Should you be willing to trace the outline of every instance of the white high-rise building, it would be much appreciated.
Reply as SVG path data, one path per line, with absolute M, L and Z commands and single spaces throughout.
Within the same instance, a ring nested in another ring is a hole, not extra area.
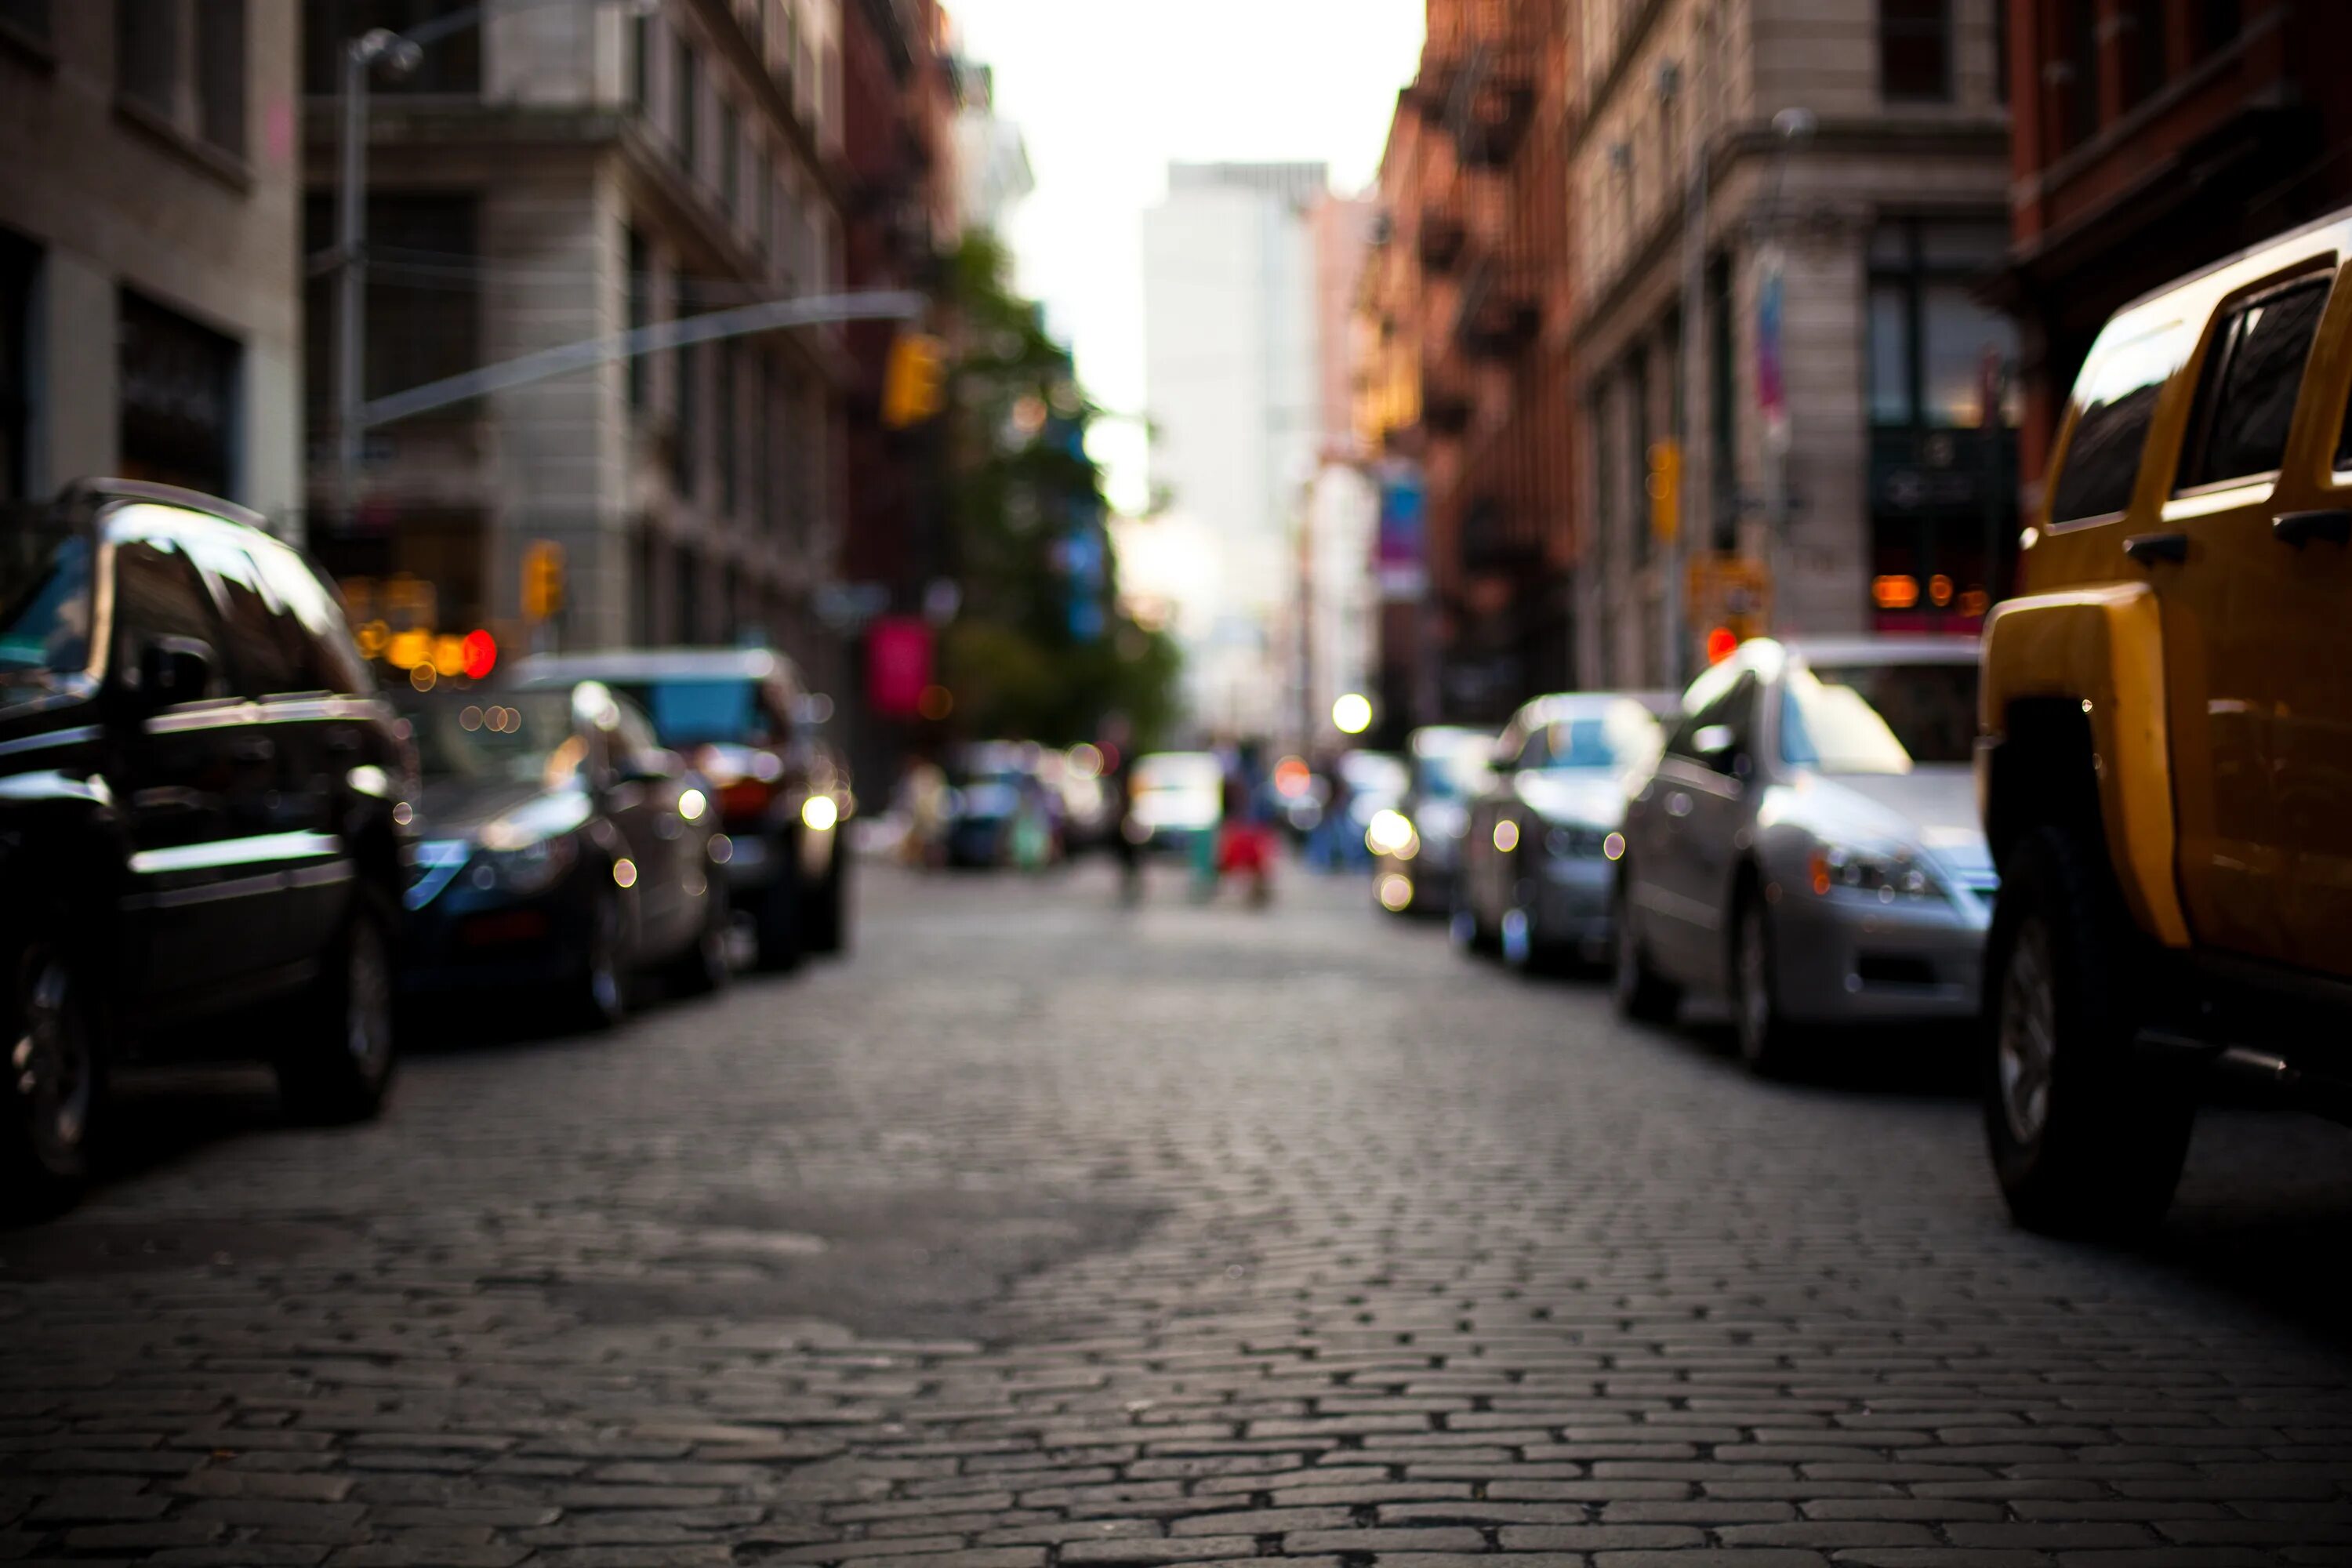
M 1298 569 L 1291 535 L 1316 466 L 1321 420 L 1313 241 L 1307 214 L 1328 189 L 1328 169 L 1321 163 L 1171 164 L 1168 196 L 1144 218 L 1147 405 L 1153 426 L 1150 471 L 1154 490 L 1218 545 L 1213 614 L 1183 634 L 1193 717 L 1204 730 L 1267 735 L 1280 721 L 1283 661 L 1271 635 L 1284 605 L 1294 599 Z

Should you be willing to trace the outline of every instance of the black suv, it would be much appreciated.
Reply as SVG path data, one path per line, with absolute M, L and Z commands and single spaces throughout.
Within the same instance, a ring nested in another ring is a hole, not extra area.
M 263 532 L 257 518 L 207 497 L 156 486 L 98 480 L 71 487 L 53 508 L 0 521 L 0 1032 L 9 1061 L 0 1089 L 0 1204 L 37 1210 L 60 1203 L 79 1182 L 115 1063 L 258 1057 L 273 1062 L 289 1110 L 310 1120 L 358 1120 L 376 1111 L 394 1071 L 393 979 L 411 753 L 349 633 L 335 594 L 300 553 Z

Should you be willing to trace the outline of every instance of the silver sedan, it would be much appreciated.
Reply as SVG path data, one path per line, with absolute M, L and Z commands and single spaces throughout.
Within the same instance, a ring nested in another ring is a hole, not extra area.
M 1618 1004 L 1630 1016 L 1670 1018 L 1685 989 L 1722 994 L 1730 1001 L 1743 1057 L 1762 1073 L 1790 1067 L 1801 1026 L 1964 1020 L 1977 1010 L 1980 961 L 1996 880 L 1975 805 L 1971 769 L 1977 693 L 1976 647 L 1971 641 L 1887 638 L 1794 645 L 1752 640 L 1692 684 L 1659 763 L 1628 804 L 1617 883 Z

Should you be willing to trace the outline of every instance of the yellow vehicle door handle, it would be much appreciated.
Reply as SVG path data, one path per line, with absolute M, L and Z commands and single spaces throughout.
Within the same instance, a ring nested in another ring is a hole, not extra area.
M 2126 539 L 2122 544 L 2125 553 L 2143 564 L 2152 564 L 2160 561 L 2179 563 L 2186 561 L 2189 538 L 2184 531 L 2137 535 Z
M 2273 520 L 2273 530 L 2275 539 L 2299 549 L 2311 540 L 2320 540 L 2341 546 L 2352 542 L 2352 510 L 2336 509 L 2282 513 Z

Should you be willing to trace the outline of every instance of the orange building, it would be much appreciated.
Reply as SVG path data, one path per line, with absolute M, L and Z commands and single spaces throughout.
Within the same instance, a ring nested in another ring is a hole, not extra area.
M 1393 601 L 1383 609 L 1382 681 L 1385 710 L 1433 720 L 1498 721 L 1528 696 L 1570 684 L 1574 417 L 1567 352 L 1570 302 L 1567 139 L 1569 47 L 1560 7 L 1543 0 L 1430 0 L 1427 41 L 1417 79 L 1401 97 L 1381 178 L 1381 217 L 1360 295 L 1356 388 L 1359 435 L 1377 456 L 1419 464 L 1426 484 L 1425 602 Z

